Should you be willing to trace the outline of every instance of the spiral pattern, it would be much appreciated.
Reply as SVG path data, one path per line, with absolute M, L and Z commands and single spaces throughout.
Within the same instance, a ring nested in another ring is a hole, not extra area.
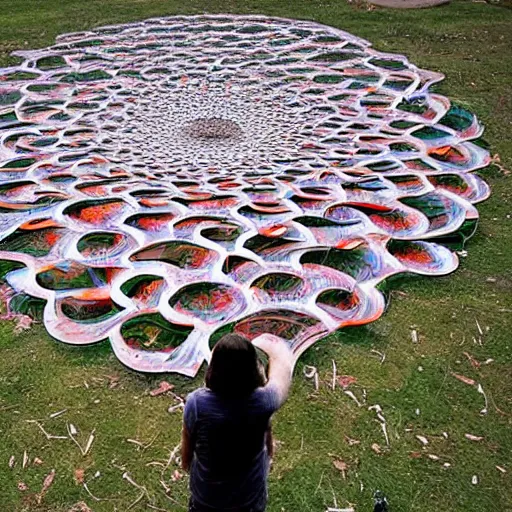
M 336 29 L 309 22 L 261 17 L 223 15 L 156 19 L 61 36 L 51 48 L 17 53 L 25 59 L 20 66 L 0 70 L 0 259 L 13 262 L 5 278 L 15 291 L 46 300 L 44 323 L 50 335 L 66 343 L 89 344 L 109 338 L 116 356 L 127 366 L 145 372 L 174 371 L 193 376 L 210 353 L 208 341 L 214 331 L 229 324 L 250 338 L 267 331 L 288 339 L 296 357 L 318 339 L 344 326 L 368 323 L 382 315 L 386 303 L 376 285 L 398 272 L 440 276 L 456 269 L 458 261 L 450 243 L 471 237 L 479 215 L 473 204 L 488 198 L 489 186 L 472 172 L 489 164 L 489 154 L 472 141 L 483 133 L 475 116 L 428 89 L 444 77 L 415 67 L 405 57 L 377 52 L 365 41 Z

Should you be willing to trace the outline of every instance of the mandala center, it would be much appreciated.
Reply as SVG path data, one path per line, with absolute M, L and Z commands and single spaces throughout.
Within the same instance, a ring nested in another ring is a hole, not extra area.
M 101 150 L 103 155 L 116 161 L 139 165 L 144 168 L 161 169 L 212 168 L 221 168 L 227 172 L 243 169 L 251 170 L 271 167 L 276 163 L 285 162 L 292 158 L 299 158 L 298 149 L 307 141 L 302 132 L 304 124 L 317 122 L 325 116 L 322 112 L 306 112 L 301 108 L 287 103 L 287 95 L 281 91 L 270 91 L 253 84 L 230 90 L 225 80 L 212 84 L 206 78 L 191 84 L 173 87 L 164 78 L 163 85 L 149 84 L 145 89 L 139 88 L 138 94 L 144 97 L 124 116 L 109 117 L 108 142 L 102 144 Z
M 214 117 L 209 118 L 200 118 L 192 120 L 184 125 L 184 132 L 189 136 L 196 139 L 236 139 L 243 135 L 243 129 L 235 122 L 231 120 Z

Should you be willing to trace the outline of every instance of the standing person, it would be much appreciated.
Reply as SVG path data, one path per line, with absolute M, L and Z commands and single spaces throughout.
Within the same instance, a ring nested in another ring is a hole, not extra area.
M 262 335 L 251 342 L 239 335 L 229 334 L 220 339 L 214 348 L 205 379 L 205 386 L 189 394 L 185 407 L 182 436 L 182 468 L 190 473 L 190 488 L 191 494 L 189 512 L 264 512 L 267 501 L 267 480 L 270 462 L 273 453 L 270 420 L 273 413 L 278 410 L 287 398 L 293 369 L 293 357 L 287 343 L 279 337 L 269 334 Z M 269 358 L 268 380 L 266 381 L 263 368 L 259 361 L 255 346 L 266 352 Z

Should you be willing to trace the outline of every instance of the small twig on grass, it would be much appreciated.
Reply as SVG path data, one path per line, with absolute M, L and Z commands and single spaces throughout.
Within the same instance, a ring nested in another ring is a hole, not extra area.
M 485 402 L 485 406 L 480 412 L 480 414 L 484 414 L 483 415 L 488 413 L 488 400 L 486 395 L 481 384 L 479 382 L 477 389 L 478 393 L 482 394 L 484 398 Z
M 489 394 L 490 400 L 492 403 L 495 409 L 500 415 L 505 416 L 510 416 L 510 414 L 508 414 L 503 411 L 497 406 L 491 393 L 488 391 L 487 393 Z
M 379 356 L 381 360 L 380 364 L 382 365 L 384 362 L 386 358 L 386 354 L 379 351 L 372 349 L 370 352 L 375 354 Z
M 164 489 L 164 490 L 166 494 L 171 491 L 171 488 L 162 480 L 160 480 L 160 483 Z
M 169 496 L 168 492 L 169 493 L 171 489 L 162 481 L 160 481 L 165 490 L 164 496 L 170 501 L 176 505 L 180 508 L 185 509 L 185 510 L 189 508 L 188 507 L 182 504 L 175 499 L 170 496 Z
M 314 494 L 315 496 L 321 486 L 322 481 L 325 473 L 325 470 L 324 470 L 321 475 L 319 482 L 315 490 Z
M 95 438 L 95 429 L 93 429 L 88 439 L 86 446 L 84 450 L 84 455 L 87 455 L 91 448 Z
M 143 443 L 134 439 L 126 439 L 126 441 L 130 443 L 135 444 L 139 447 L 143 447 L 144 446 Z
M 338 506 L 334 489 L 332 485 L 332 483 L 330 479 L 329 480 L 329 484 L 331 488 L 331 490 L 333 497 L 334 508 L 338 508 Z
M 162 462 L 156 461 L 152 461 L 148 463 L 146 463 L 146 466 L 158 466 L 165 467 L 165 466 Z
M 147 504 L 146 507 L 150 509 L 159 511 L 164 512 L 168 512 L 167 509 L 160 508 L 150 504 Z
M 128 472 L 124 472 L 122 476 L 122 478 L 126 480 L 129 483 L 138 489 L 141 490 L 145 491 L 147 494 L 147 490 L 145 487 L 138 484 L 131 478 Z
M 71 431 L 68 423 L 67 428 L 68 432 L 71 439 L 78 447 L 80 450 L 83 456 L 83 450 L 81 446 L 78 442 L 74 437 L 71 432 Z
M 508 175 L 512 172 L 508 170 L 501 164 L 501 163 L 500 155 L 497 153 L 491 157 L 490 165 L 496 166 L 504 175 Z
M 369 407 L 369 410 L 374 410 L 376 413 L 377 417 L 382 429 L 386 442 L 387 446 L 390 446 L 389 437 L 387 431 L 386 420 L 383 415 L 381 406 L 377 404 L 374 405 Z
M 334 359 L 332 361 L 333 370 L 332 385 L 332 390 L 335 391 L 336 385 L 337 368 Z
M 157 432 L 153 438 L 152 438 L 150 442 L 142 447 L 143 452 L 144 451 L 153 445 L 153 444 L 156 440 L 160 434 L 160 432 Z
M 115 501 L 118 499 L 116 498 L 100 498 L 92 494 L 92 493 L 88 487 L 87 483 L 85 481 L 81 484 L 85 490 L 93 500 L 98 501 Z M 95 479 L 99 477 L 100 475 L 99 470 L 91 479 Z
M 43 433 L 48 440 L 55 439 L 68 439 L 68 437 L 66 436 L 55 436 L 48 433 L 37 420 L 26 420 L 27 423 L 32 423 L 37 425 L 38 427 Z
M 126 442 L 137 445 L 137 450 L 142 449 L 143 451 L 150 447 L 155 441 L 160 434 L 160 432 L 158 432 L 151 440 L 149 443 L 145 444 L 142 442 L 135 439 L 131 439 L 131 438 L 126 439 Z
M 468 433 L 466 433 L 464 437 L 469 440 L 472 441 L 481 441 L 485 438 L 482 436 L 476 436 L 472 434 Z
M 484 334 L 479 323 L 477 319 L 475 319 L 476 325 L 479 333 L 481 337 Z
M 358 407 L 362 407 L 362 404 L 357 398 L 353 392 L 349 390 L 346 390 L 343 392 L 353 400 L 355 401 Z
M 0 412 L 4 412 L 15 408 L 19 406 L 18 404 L 11 404 L 13 405 L 4 406 L 0 408 Z
M 72 426 L 68 422 L 67 427 L 67 429 L 69 436 L 72 440 L 78 447 L 83 456 L 86 456 L 90 450 L 94 441 L 95 437 L 95 430 L 94 428 L 89 437 L 86 445 L 84 449 L 81 446 L 75 438 L 72 432 Z M 73 425 L 73 430 L 76 432 L 76 430 Z
M 49 416 L 51 419 L 56 418 L 65 413 L 69 410 L 67 409 L 63 409 L 63 410 L 50 414 Z
M 165 473 L 169 467 L 173 462 L 178 462 L 178 454 L 181 447 L 181 442 L 170 451 L 170 453 L 167 462 L 164 464 L 157 462 L 151 462 L 146 465 L 161 465 L 162 469 L 160 475 L 160 483 L 164 489 L 165 493 L 165 497 L 179 507 L 187 510 L 187 507 L 183 505 L 170 496 L 171 488 L 165 483 Z
M 109 501 L 109 499 L 103 498 L 99 498 L 92 494 L 88 487 L 86 483 L 84 481 L 83 486 L 83 487 L 92 499 L 99 502 L 100 501 Z
M 181 447 L 181 443 L 180 443 L 174 447 L 171 451 L 168 459 L 162 471 L 161 472 L 162 479 L 165 472 L 169 467 L 172 463 L 175 458 Z
M 481 364 L 480 362 L 476 360 L 473 356 L 466 351 L 465 350 L 462 354 L 466 356 L 470 363 L 473 367 L 474 368 L 478 370 L 480 368 Z
M 436 401 L 443 388 L 447 379 L 449 371 L 449 366 L 446 371 L 442 382 L 434 398 Z
M 123 480 L 124 479 L 133 486 L 142 491 L 140 496 L 125 510 L 129 510 L 132 508 L 143 499 L 145 495 L 149 502 L 151 499 L 147 490 L 145 486 L 142 486 L 136 483 L 130 476 L 128 472 L 124 472 L 122 476 Z
M 171 413 L 173 413 L 181 409 L 184 409 L 184 404 L 185 403 L 181 402 L 179 404 L 173 405 L 168 408 L 168 412 Z
M 127 511 L 131 509 L 135 506 L 143 499 L 146 494 L 147 493 L 143 491 L 138 498 L 127 507 Z
M 304 376 L 308 379 L 314 379 L 315 390 L 318 391 L 319 389 L 319 382 L 318 371 L 316 367 L 309 365 L 305 365 L 303 369 Z

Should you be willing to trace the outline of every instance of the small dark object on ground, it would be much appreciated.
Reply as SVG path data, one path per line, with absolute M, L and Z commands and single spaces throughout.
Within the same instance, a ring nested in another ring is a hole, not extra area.
M 374 512 L 388 512 L 388 503 L 387 499 L 383 493 L 381 491 L 377 490 L 374 494 Z

